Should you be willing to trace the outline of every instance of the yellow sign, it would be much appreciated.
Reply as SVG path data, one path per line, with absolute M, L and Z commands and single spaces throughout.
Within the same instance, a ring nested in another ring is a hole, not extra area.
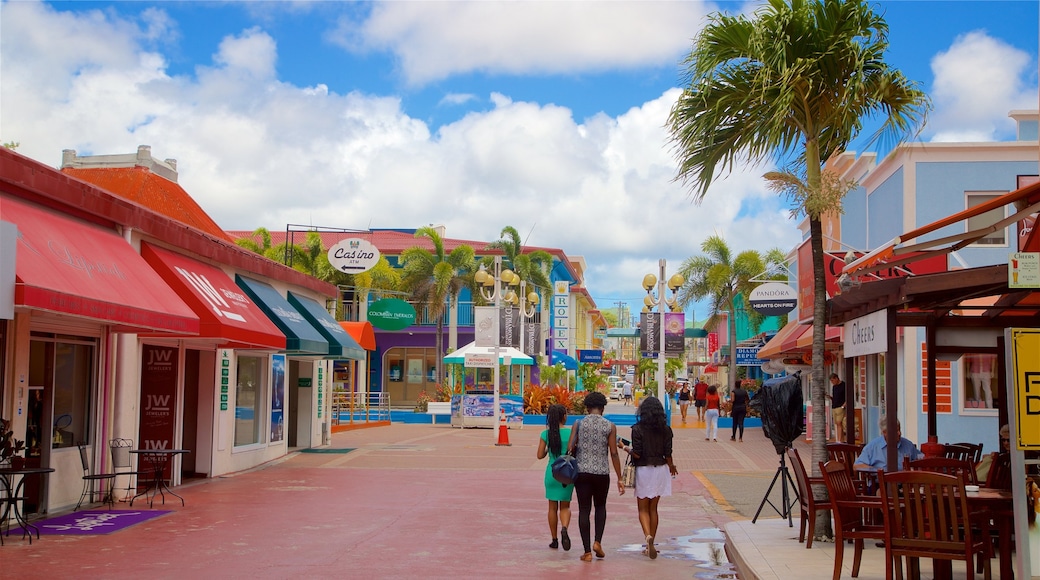
M 1040 449 L 1040 353 L 1040 329 L 1026 328 L 1010 329 L 1010 342 L 1012 374 L 1010 378 L 1015 396 L 1015 412 L 1017 432 L 1016 436 L 1018 449 Z

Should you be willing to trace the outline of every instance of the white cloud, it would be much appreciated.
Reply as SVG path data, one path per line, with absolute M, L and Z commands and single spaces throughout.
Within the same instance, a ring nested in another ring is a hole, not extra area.
M 493 2 L 432 1 L 428 2 L 377 2 L 364 22 L 343 18 L 329 40 L 352 50 L 388 50 L 397 55 L 402 74 L 409 83 L 419 85 L 458 74 L 478 71 L 496 74 L 565 73 L 671 64 L 689 49 L 692 38 L 712 5 L 700 2 Z
M 618 300 L 641 300 L 640 280 L 664 256 L 673 270 L 714 231 L 723 234 L 735 250 L 793 246 L 798 235 L 777 197 L 764 189 L 761 168 L 742 170 L 718 182 L 698 206 L 673 179 L 675 167 L 663 125 L 678 92 L 672 89 L 615 117 L 602 114 L 578 120 L 567 107 L 514 99 L 508 94 L 477 95 L 492 107 L 443 125 L 433 134 L 427 124 L 403 112 L 400 97 L 331 92 L 327 85 L 297 86 L 276 79 L 277 46 L 267 32 L 253 28 L 226 37 L 211 62 L 182 77 L 169 74 L 165 55 L 147 47 L 162 14 L 135 23 L 97 12 L 78 15 L 56 12 L 38 3 L 5 3 L 1 58 L 4 82 L 0 86 L 2 139 L 21 142 L 19 152 L 56 166 L 63 148 L 77 149 L 80 154 L 131 152 L 146 143 L 158 158 L 177 158 L 180 183 L 224 229 L 282 228 L 289 223 L 360 229 L 446 224 L 448 237 L 494 241 L 506 224 L 515 227 L 531 245 L 563 249 L 569 255 L 586 258 L 588 287 L 603 308 Z M 75 39 L 81 50 L 71 51 L 48 40 L 56 35 Z
M 958 37 L 947 51 L 938 54 L 930 61 L 935 78 L 930 92 L 935 108 L 926 129 L 934 141 L 991 141 L 1014 136 L 1014 122 L 1008 118 L 1008 112 L 1015 109 L 1035 109 L 1037 105 L 1036 64 L 1029 55 L 982 31 L 974 31 Z

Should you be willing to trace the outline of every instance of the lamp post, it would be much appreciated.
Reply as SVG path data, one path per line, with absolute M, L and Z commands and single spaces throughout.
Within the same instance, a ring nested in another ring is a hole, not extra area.
M 657 378 L 658 386 L 658 397 L 664 405 L 666 391 L 665 386 L 665 318 L 666 306 L 673 311 L 678 311 L 678 302 L 676 293 L 685 281 L 683 277 L 677 273 L 667 280 L 667 287 L 672 291 L 672 298 L 667 298 L 665 294 L 666 278 L 666 260 L 662 258 L 659 262 L 659 278 L 651 274 L 644 275 L 642 284 L 648 295 L 644 299 L 644 312 L 651 312 L 654 306 L 658 307 L 660 318 L 658 326 L 659 341 Z M 655 297 L 653 290 L 656 284 L 657 292 Z
M 493 418 L 492 429 L 497 443 L 497 435 L 496 428 L 499 422 L 500 414 L 500 391 L 499 378 L 500 370 L 499 366 L 500 354 L 500 311 L 504 293 L 508 292 L 510 296 L 514 295 L 508 287 L 518 276 L 508 269 L 502 270 L 501 256 L 496 256 L 494 263 L 495 270 L 494 275 L 489 274 L 482 263 L 473 280 L 479 285 L 481 294 L 486 300 L 493 301 L 495 309 L 492 330 L 494 339 L 493 354 L 494 363 L 493 372 Z
M 509 285 L 515 286 L 519 279 L 519 286 L 520 290 L 519 295 L 515 292 L 511 290 L 505 295 L 505 300 L 510 303 L 515 307 L 519 308 L 522 319 L 530 319 L 535 313 L 540 300 L 539 294 L 534 290 L 527 294 L 526 288 L 527 282 L 520 279 L 520 275 L 514 275 Z M 521 323 L 520 341 L 522 351 L 526 345 L 525 338 L 525 325 Z M 523 381 L 521 381 L 521 398 L 523 395 Z

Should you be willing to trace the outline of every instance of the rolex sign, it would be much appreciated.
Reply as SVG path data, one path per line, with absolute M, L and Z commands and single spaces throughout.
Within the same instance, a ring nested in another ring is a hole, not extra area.
M 798 292 L 788 285 L 783 283 L 771 282 L 761 284 L 750 293 L 750 306 L 757 312 L 765 316 L 780 316 L 790 312 L 797 306 Z

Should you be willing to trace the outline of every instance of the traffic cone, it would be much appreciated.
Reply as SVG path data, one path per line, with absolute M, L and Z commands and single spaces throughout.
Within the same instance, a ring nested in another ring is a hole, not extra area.
M 508 436 L 508 428 L 506 420 L 504 413 L 500 414 L 499 429 L 498 440 L 496 444 L 498 446 L 511 446 Z

